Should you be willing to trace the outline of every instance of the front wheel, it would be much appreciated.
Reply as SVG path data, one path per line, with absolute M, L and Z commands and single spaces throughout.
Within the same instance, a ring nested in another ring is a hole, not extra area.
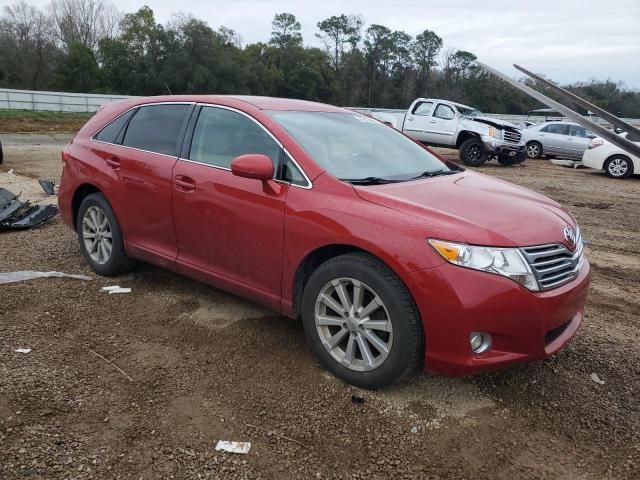
M 526 153 L 529 159 L 538 159 L 542 156 L 543 152 L 543 150 L 542 145 L 538 142 L 532 141 L 534 142 L 529 142 L 526 146 Z
M 460 159 L 465 165 L 476 167 L 483 165 L 487 160 L 487 156 L 484 145 L 480 139 L 474 137 L 468 139 L 461 144 L 460 149 Z
M 606 161 L 604 166 L 604 170 L 607 176 L 611 178 L 622 179 L 629 177 L 633 172 L 633 165 L 631 161 L 628 157 L 621 155 L 617 155 L 612 157 Z
M 302 315 L 305 333 L 314 352 L 328 370 L 344 381 L 362 388 L 375 389 L 391 384 L 414 370 L 422 359 L 422 327 L 417 309 L 405 286 L 388 267 L 372 256 L 361 252 L 339 256 L 324 263 L 313 273 L 306 286 L 303 294 Z

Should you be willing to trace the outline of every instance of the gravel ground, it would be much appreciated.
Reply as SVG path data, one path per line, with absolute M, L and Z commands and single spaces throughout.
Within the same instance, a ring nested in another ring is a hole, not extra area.
M 640 178 L 614 182 L 596 171 L 567 169 L 539 161 L 507 169 L 489 164 L 480 170 L 543 193 L 567 205 L 579 218 L 593 265 L 593 283 L 584 326 L 567 348 L 549 360 L 490 374 L 461 378 L 449 378 L 418 374 L 406 382 L 374 393 L 345 385 L 324 372 L 306 348 L 302 325 L 249 302 L 163 270 L 145 265 L 115 281 L 94 276 L 82 261 L 73 233 L 57 219 L 38 230 L 0 233 L 0 270 L 54 270 L 91 275 L 94 280 L 41 279 L 0 287 L 0 479 L 72 479 L 363 478 L 478 479 L 639 479 L 640 466 L 640 349 L 638 345 L 640 293 L 640 214 L 637 203 Z M 33 177 L 59 177 L 59 139 L 15 142 L 2 137 L 6 155 L 0 185 L 38 196 Z M 217 453 L 213 447 L 219 439 L 252 442 L 249 455 Z M 134 289 L 130 295 L 106 295 L 99 287 L 116 284 Z M 19 346 L 33 349 L 29 354 L 14 353 Z M 593 382 L 593 372 L 605 383 Z M 353 394 L 365 400 L 354 404 Z

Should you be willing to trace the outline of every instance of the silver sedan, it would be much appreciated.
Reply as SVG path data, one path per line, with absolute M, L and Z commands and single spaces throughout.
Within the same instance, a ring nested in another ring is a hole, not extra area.
M 528 158 L 536 159 L 545 156 L 549 158 L 562 157 L 576 159 L 581 159 L 590 142 L 591 139 L 595 137 L 590 131 L 573 122 L 559 121 L 554 121 L 532 126 L 523 130 L 523 138 L 526 144 Z

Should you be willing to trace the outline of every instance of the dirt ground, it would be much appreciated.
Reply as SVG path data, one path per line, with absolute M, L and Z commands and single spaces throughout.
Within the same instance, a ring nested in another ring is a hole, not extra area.
M 461 379 L 417 374 L 407 382 L 376 392 L 363 391 L 339 382 L 321 369 L 306 347 L 302 325 L 246 301 L 147 264 L 122 277 L 110 280 L 93 275 L 82 259 L 73 233 L 58 220 L 32 231 L 0 233 L 0 271 L 51 270 L 91 275 L 93 280 L 42 279 L 0 286 L 0 479 L 210 479 L 405 478 L 428 479 L 640 479 L 640 244 L 639 177 L 615 182 L 594 171 L 562 168 L 545 161 L 530 161 L 521 167 L 504 168 L 489 164 L 480 170 L 546 194 L 570 208 L 580 221 L 593 267 L 593 281 L 583 328 L 565 349 L 548 361 Z M 37 177 L 58 178 L 60 171 L 59 149 L 64 137 L 2 136 L 6 156 L 0 172 L 0 185 L 38 197 Z M 252 442 L 248 456 L 216 452 L 214 446 L 219 439 Z M 114 284 L 132 288 L 132 294 L 108 295 L 99 288 Z M 28 355 L 14 352 L 20 346 L 33 349 Z M 352 395 L 363 397 L 365 403 L 353 403 Z M 594 372 L 605 384 L 592 381 Z

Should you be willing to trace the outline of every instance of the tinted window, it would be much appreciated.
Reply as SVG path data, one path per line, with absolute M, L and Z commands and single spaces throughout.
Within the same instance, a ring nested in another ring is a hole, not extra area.
M 202 107 L 193 135 L 189 159 L 225 168 L 230 168 L 231 162 L 235 157 L 245 154 L 263 154 L 269 156 L 276 166 L 281 149 L 277 143 L 255 122 L 243 115 L 233 111 L 212 107 Z
M 126 112 L 114 120 L 102 129 L 95 137 L 96 140 L 109 143 L 115 143 L 118 136 L 121 131 L 130 117 L 137 111 L 133 109 Z
M 560 124 L 550 124 L 543 128 L 542 131 L 544 132 L 563 135 L 567 135 L 568 133 L 568 125 Z
M 141 107 L 132 118 L 126 130 L 123 145 L 144 150 L 170 155 L 177 155 L 177 144 L 184 120 L 191 106 L 183 104 L 164 104 Z
M 447 120 L 452 120 L 455 116 L 455 114 L 452 108 L 448 106 L 443 104 L 439 104 L 434 114 L 435 117 Z
M 413 112 L 414 115 L 424 116 L 428 116 L 432 108 L 433 104 L 433 102 L 420 102 L 415 108 Z

